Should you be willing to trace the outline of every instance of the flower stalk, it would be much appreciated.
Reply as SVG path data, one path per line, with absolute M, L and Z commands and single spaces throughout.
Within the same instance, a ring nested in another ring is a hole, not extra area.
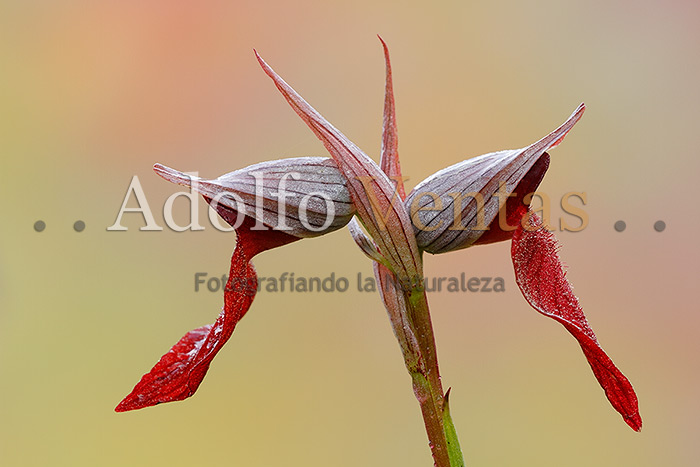
M 405 291 L 399 286 L 390 270 L 385 266 L 375 262 L 374 269 L 383 301 L 388 312 L 394 333 L 399 343 L 406 367 L 411 377 L 414 393 L 419 403 L 430 445 L 431 453 L 437 467 L 455 467 L 464 465 L 455 430 L 451 420 L 441 382 L 435 340 L 425 292 L 421 287 Z
M 423 290 L 413 290 L 407 301 L 407 313 L 410 318 L 417 333 L 419 345 L 424 364 L 419 366 L 417 371 L 410 369 L 414 392 L 419 402 L 429 440 L 433 457 L 437 466 L 461 467 L 465 465 L 457 437 L 456 431 L 452 422 L 447 404 L 448 399 L 444 396 L 440 375 L 435 340 L 429 312 L 427 298 Z

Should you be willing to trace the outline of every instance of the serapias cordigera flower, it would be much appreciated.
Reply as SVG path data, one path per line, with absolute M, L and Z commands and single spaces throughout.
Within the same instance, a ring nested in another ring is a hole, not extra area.
M 191 176 L 159 164 L 154 165 L 155 172 L 168 181 L 189 187 L 200 193 L 210 205 L 237 233 L 236 246 L 232 257 L 228 280 L 224 289 L 224 306 L 215 323 L 201 327 L 187 333 L 159 360 L 149 373 L 145 374 L 132 391 L 114 410 L 120 412 L 138 409 L 166 402 L 182 400 L 194 394 L 206 374 L 213 359 L 230 337 L 236 325 L 249 309 L 257 290 L 257 275 L 250 261 L 258 253 L 305 238 L 318 236 L 341 228 L 349 222 L 355 211 L 342 176 L 331 159 L 306 157 L 280 160 L 258 164 L 209 180 Z

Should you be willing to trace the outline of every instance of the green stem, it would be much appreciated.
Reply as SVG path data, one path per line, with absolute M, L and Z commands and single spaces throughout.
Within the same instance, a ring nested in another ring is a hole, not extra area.
M 374 270 L 382 299 L 389 316 L 394 333 L 399 343 L 407 370 L 411 376 L 415 395 L 419 402 L 430 444 L 431 451 L 436 467 L 463 467 L 464 463 L 454 427 L 449 413 L 448 400 L 443 393 L 439 371 L 435 341 L 426 297 L 423 288 L 407 290 L 402 288 L 389 268 L 379 263 L 374 263 Z
M 424 290 L 414 290 L 404 293 L 408 317 L 420 349 L 421 364 L 416 367 L 407 367 L 412 376 L 414 392 L 419 402 L 436 467 L 461 467 L 465 466 L 456 432 L 450 416 L 447 400 L 443 392 L 439 370 L 435 340 L 426 296 Z

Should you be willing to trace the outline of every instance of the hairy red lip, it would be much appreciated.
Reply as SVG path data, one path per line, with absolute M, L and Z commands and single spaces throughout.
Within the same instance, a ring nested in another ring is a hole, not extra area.
M 228 282 L 225 288 L 223 309 L 214 324 L 202 326 L 187 333 L 168 351 L 119 404 L 115 410 L 121 412 L 139 409 L 167 402 L 183 400 L 194 394 L 204 378 L 213 359 L 231 336 L 237 324 L 244 316 L 252 304 L 257 288 L 257 275 L 250 261 L 257 253 L 298 240 L 298 239 L 282 232 L 271 230 L 251 230 L 254 224 L 252 218 L 246 217 L 237 231 L 236 247 L 232 256 Z M 232 225 L 236 224 L 236 214 L 224 207 L 218 206 L 219 214 Z
M 558 244 L 552 233 L 545 228 L 539 218 L 534 214 L 529 217 L 528 225 L 518 227 L 513 236 L 511 252 L 517 283 L 526 300 L 539 312 L 561 323 L 578 341 L 596 377 L 613 407 L 621 414 L 625 422 L 636 431 L 641 431 L 642 422 L 639 412 L 637 398 L 633 388 L 627 379 L 614 364 L 600 346 L 567 279 L 558 254 Z

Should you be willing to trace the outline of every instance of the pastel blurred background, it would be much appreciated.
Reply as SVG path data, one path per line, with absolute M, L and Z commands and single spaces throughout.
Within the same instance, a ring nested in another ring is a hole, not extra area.
M 125 232 L 110 232 L 133 175 L 138 176 L 158 224 L 163 226 L 163 203 L 176 190 L 150 170 L 155 161 L 211 177 L 257 162 L 291 156 L 328 154 L 287 105 L 253 58 L 253 47 L 316 108 L 376 160 L 379 152 L 384 71 L 378 32 L 388 42 L 393 58 L 402 166 L 410 187 L 440 168 L 482 153 L 525 146 L 558 126 L 582 100 L 588 105 L 586 115 L 556 151 L 541 190 L 551 196 L 554 223 L 563 214 L 557 200 L 569 190 L 587 193 L 588 226 L 581 232 L 557 232 L 570 277 L 602 345 L 636 386 L 644 429 L 635 434 L 610 407 L 573 338 L 560 326 L 532 311 L 515 287 L 507 242 L 425 259 L 427 276 L 504 277 L 506 293 L 434 293 L 429 296 L 445 387 L 452 387 L 452 411 L 468 466 L 611 466 L 685 466 L 697 463 L 700 407 L 699 313 L 697 298 L 699 267 L 697 194 L 700 103 L 700 4 L 691 1 L 461 2 L 229 2 L 120 1 L 0 2 L 0 207 L 0 464 L 8 466 L 151 465 L 432 466 L 420 413 L 379 296 L 351 289 L 344 293 L 262 293 L 216 360 L 197 394 L 189 400 L 119 415 L 112 409 L 184 332 L 215 320 L 222 303 L 221 293 L 194 292 L 194 273 L 225 274 L 236 236 L 212 229 L 202 200 L 198 205 L 203 232 L 145 232 L 140 214 L 124 214 Z M 344 231 L 263 254 L 254 262 L 261 276 L 371 275 L 371 265 Z M 183 198 L 175 202 L 175 220 L 186 225 L 190 206 Z M 621 219 L 627 224 L 622 233 L 612 227 Z M 660 233 L 652 226 L 661 219 L 667 227 Z M 73 230 L 77 220 L 85 222 L 84 232 Z M 33 229 L 39 219 L 47 225 L 43 232 Z

